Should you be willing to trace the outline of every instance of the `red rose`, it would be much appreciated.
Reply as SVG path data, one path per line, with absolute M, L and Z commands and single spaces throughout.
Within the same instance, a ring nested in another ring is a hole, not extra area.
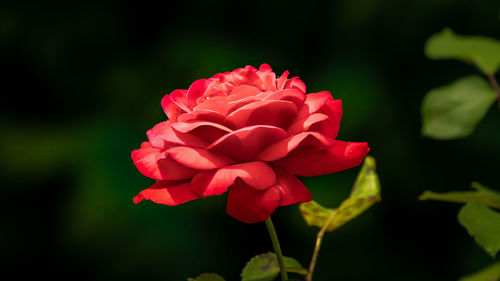
M 175 205 L 199 198 L 222 194 L 229 190 L 227 206 L 227 212 L 236 219 L 248 223 L 260 222 L 268 218 L 277 207 L 312 200 L 309 191 L 295 176 L 316 176 L 335 172 L 359 165 L 369 150 L 367 143 L 345 142 L 334 139 L 338 133 L 342 112 L 341 101 L 333 99 L 328 91 L 306 94 L 306 86 L 298 77 L 288 78 L 288 70 L 278 79 L 268 64 L 262 64 L 258 70 L 249 66 L 195 81 L 187 90 L 176 90 L 163 98 L 161 104 L 168 118 L 147 131 L 149 142 L 144 142 L 140 148 L 132 152 L 133 162 L 143 175 L 157 180 L 155 184 L 139 193 L 134 199 L 135 203 L 148 199 L 160 204 Z

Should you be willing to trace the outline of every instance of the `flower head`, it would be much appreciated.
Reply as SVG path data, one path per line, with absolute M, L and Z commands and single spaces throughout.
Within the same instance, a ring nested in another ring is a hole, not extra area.
M 285 71 L 278 79 L 268 64 L 262 64 L 259 69 L 249 66 L 229 72 L 217 74 L 211 78 L 197 80 L 186 90 L 176 90 L 163 98 L 161 104 L 168 118 L 147 131 L 148 142 L 144 142 L 139 149 L 132 151 L 132 158 L 141 174 L 156 180 L 155 184 L 139 193 L 134 199 L 135 204 L 145 199 L 171 206 L 200 198 L 228 193 L 227 212 L 236 219 L 249 223 L 259 222 L 268 218 L 278 206 L 283 206 L 312 200 L 309 191 L 296 176 L 314 176 L 332 173 L 359 165 L 369 150 L 367 143 L 335 141 L 339 129 L 342 109 L 340 100 L 334 100 L 328 91 L 306 94 L 306 86 L 298 77 L 288 78 L 289 72 Z

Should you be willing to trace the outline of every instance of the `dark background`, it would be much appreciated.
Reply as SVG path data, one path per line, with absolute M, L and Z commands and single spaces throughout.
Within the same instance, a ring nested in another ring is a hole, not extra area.
M 446 26 L 461 34 L 477 34 L 500 38 L 499 1 L 450 0 L 418 1 L 385 0 L 315 1 L 224 1 L 153 3 L 143 2 L 40 1 L 32 3 L 17 1 L 0 4 L 0 65 L 2 69 L 0 125 L 0 176 L 2 189 L 0 247 L 2 273 L 16 273 L 16 280 L 31 275 L 59 280 L 184 280 L 204 272 L 217 272 L 229 280 L 239 280 L 240 271 L 250 257 L 273 249 L 264 224 L 244 224 L 225 214 L 225 197 L 216 197 L 171 207 L 146 202 L 138 205 L 132 203 L 133 196 L 153 182 L 136 171 L 129 154 L 146 139 L 145 130 L 166 119 L 160 105 L 161 98 L 174 89 L 187 88 L 192 81 L 243 66 L 269 63 L 279 76 L 285 69 L 301 77 L 311 92 L 327 90 L 343 101 L 344 113 L 339 140 L 367 141 L 376 160 L 383 191 L 383 200 L 357 219 L 325 237 L 314 280 L 454 280 L 492 263 L 492 259 L 477 246 L 455 219 L 460 205 L 437 202 L 420 202 L 416 199 L 424 190 L 447 191 L 467 188 L 472 180 L 499 189 L 500 111 L 494 105 L 471 137 L 454 141 L 436 141 L 420 137 L 420 103 L 426 91 L 466 75 L 479 73 L 474 67 L 455 61 L 431 61 L 422 54 L 425 40 Z M 278 209 L 273 216 L 285 255 L 294 257 L 307 267 L 312 253 L 317 228 L 306 226 L 296 205 Z M 359 168 L 325 176 L 303 179 L 317 201 L 333 208 L 347 196 Z

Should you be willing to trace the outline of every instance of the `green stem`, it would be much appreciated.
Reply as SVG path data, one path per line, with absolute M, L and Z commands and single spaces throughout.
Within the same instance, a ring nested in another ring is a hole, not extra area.
M 271 217 L 269 217 L 269 218 L 265 220 L 266 225 L 270 235 L 275 253 L 277 257 L 278 262 L 280 269 L 282 281 L 287 281 L 288 279 L 287 273 L 285 268 L 284 261 L 279 242 L 275 229 L 272 222 Z
M 308 274 L 305 278 L 306 281 L 312 281 L 312 278 L 315 267 L 319 253 L 319 252 L 324 235 L 330 224 L 335 216 L 337 212 L 332 210 L 330 215 L 327 221 L 324 225 L 319 232 L 317 236 L 315 247 L 310 265 L 308 272 Z

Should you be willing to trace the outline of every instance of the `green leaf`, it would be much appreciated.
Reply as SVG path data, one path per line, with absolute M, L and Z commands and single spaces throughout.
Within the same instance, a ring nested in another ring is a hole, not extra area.
M 476 201 L 491 207 L 495 208 L 500 209 L 500 192 L 495 191 L 483 186 L 476 182 L 471 183 L 472 188 L 477 189 L 474 191 L 455 191 L 444 193 L 437 193 L 429 191 L 425 191 L 419 198 L 421 200 L 435 200 L 452 202 L 459 203 L 466 203 Z
M 275 254 L 270 252 L 269 253 L 261 254 L 254 257 L 248 262 L 241 273 L 242 281 L 270 281 L 277 277 L 280 272 L 279 265 Z M 292 258 L 288 257 L 284 257 L 285 268 L 287 272 L 295 273 L 303 275 L 307 275 L 307 270 L 302 267 L 299 262 Z
M 302 203 L 299 207 L 303 217 L 308 225 L 314 225 L 322 228 L 328 221 L 334 211 L 333 218 L 327 228 L 329 232 L 339 227 L 358 216 L 375 203 L 381 200 L 380 193 L 380 183 L 377 175 L 375 171 L 376 166 L 374 157 L 367 156 L 359 173 L 352 189 L 350 196 L 345 200 L 341 204 L 337 209 L 328 209 L 313 201 Z
M 469 202 L 459 211 L 458 218 L 459 222 L 466 228 L 470 235 L 474 237 L 476 242 L 487 252 L 494 258 L 496 254 L 500 249 L 500 214 L 492 210 L 483 204 L 476 202 Z
M 479 271 L 461 278 L 459 281 L 496 281 L 500 280 L 500 262 L 498 262 Z
M 423 100 L 422 107 L 422 135 L 436 139 L 447 140 L 465 137 L 471 134 L 474 130 L 476 126 L 486 114 L 489 108 L 496 99 L 496 95 L 487 82 L 479 76 L 467 76 L 448 85 L 433 89 L 427 93 Z
M 225 281 L 224 278 L 217 274 L 213 273 L 204 273 L 194 278 L 196 279 L 190 278 L 186 279 L 189 281 Z
M 302 275 L 306 275 L 308 274 L 308 270 L 302 267 L 302 265 L 296 260 L 292 258 L 288 257 L 284 256 L 286 257 L 283 257 L 286 271 L 290 273 L 294 273 Z M 274 253 L 270 253 L 274 256 L 276 255 Z
M 494 74 L 500 67 L 500 41 L 491 38 L 480 36 L 464 36 L 455 34 L 451 29 L 447 28 L 442 31 L 430 37 L 425 46 L 425 54 L 432 59 L 455 59 L 476 65 L 484 74 Z

